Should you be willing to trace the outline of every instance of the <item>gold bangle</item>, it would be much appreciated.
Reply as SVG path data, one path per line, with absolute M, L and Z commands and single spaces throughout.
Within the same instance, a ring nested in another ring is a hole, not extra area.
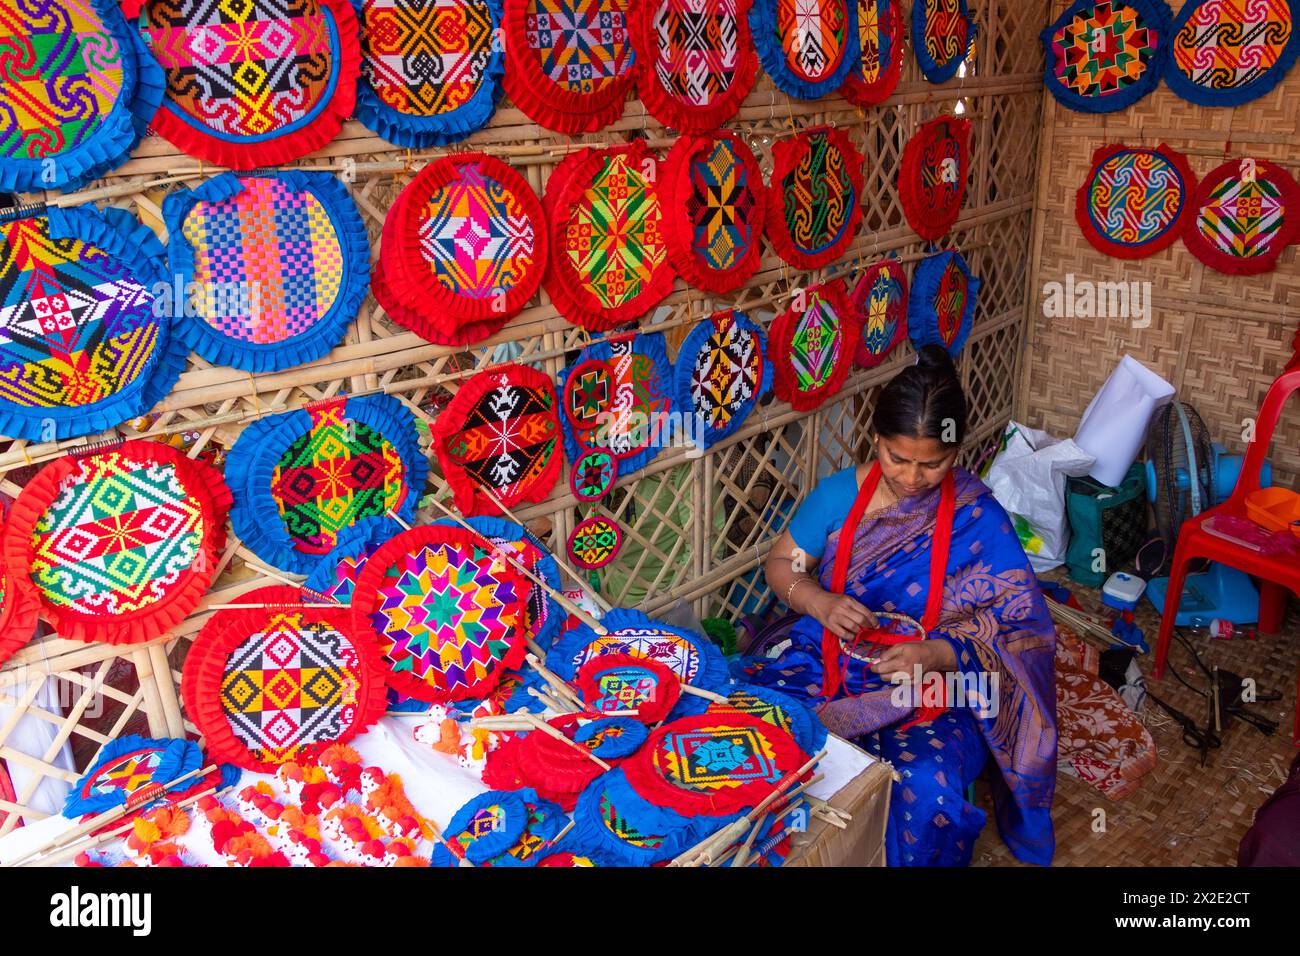
M 787 606 L 793 610 L 793 606 L 791 601 L 794 591 L 798 584 L 807 582 L 811 584 L 811 579 L 801 575 L 794 580 L 788 588 L 785 602 Z

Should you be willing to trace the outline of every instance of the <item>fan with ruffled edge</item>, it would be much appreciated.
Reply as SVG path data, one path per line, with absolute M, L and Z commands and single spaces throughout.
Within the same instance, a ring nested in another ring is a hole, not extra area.
M 849 305 L 861 328 L 855 352 L 855 364 L 864 369 L 874 368 L 882 363 L 899 343 L 907 338 L 908 281 L 906 271 L 897 259 L 890 258 L 877 263 L 861 274 L 850 295 Z
M 704 713 L 720 716 L 736 713 L 742 713 L 765 721 L 791 734 L 802 751 L 807 754 L 819 753 L 827 740 L 828 730 L 814 711 L 804 703 L 791 696 L 764 686 L 741 684 L 730 689 L 727 703 L 710 702 Z
M 9 576 L 5 570 L 3 558 L 0 554 L 0 666 L 35 636 L 40 606 L 29 576 L 24 575 Z M 0 524 L 0 541 L 4 540 L 4 526 Z
M 255 590 L 241 597 L 241 603 L 265 605 L 258 608 L 220 610 L 209 619 L 192 643 L 182 672 L 181 692 L 187 713 L 204 739 L 212 757 L 250 770 L 269 773 L 285 762 L 312 759 L 329 746 L 351 740 L 385 713 L 385 677 L 369 626 L 358 630 L 348 609 L 309 607 L 300 588 L 277 585 Z
M 695 419 L 688 433 L 696 445 L 705 449 L 732 434 L 740 428 L 763 396 L 773 388 L 775 371 L 767 356 L 767 338 L 761 327 L 737 309 L 715 313 L 695 326 L 680 346 L 674 370 L 675 401 L 678 411 Z
M 427 461 L 419 446 L 415 416 L 393 396 L 372 395 L 355 398 L 345 396 L 255 420 L 244 429 L 226 458 L 226 476 L 237 497 L 230 517 L 234 533 L 264 562 L 292 573 L 309 574 L 330 551 L 342 530 L 363 519 L 393 513 L 406 522 L 412 521 L 427 478 Z
M 559 477 L 563 458 L 555 387 L 547 374 L 529 366 L 510 364 L 478 373 L 462 385 L 431 427 L 433 448 L 444 475 L 453 492 L 457 509 L 465 516 L 484 513 L 499 514 L 524 502 L 544 502 Z
M 663 208 L 675 212 L 663 220 L 669 260 L 682 278 L 699 289 L 724 294 L 740 288 L 753 276 L 761 261 L 767 192 L 759 165 L 748 145 L 732 131 L 720 130 L 701 135 L 680 137 L 665 157 L 661 186 Z
M 519 667 L 526 652 L 526 627 L 531 581 L 496 553 L 496 547 L 468 530 L 444 525 L 429 525 L 407 530 L 374 551 L 356 583 L 351 608 L 359 627 L 367 622 L 376 632 L 389 686 L 400 693 L 432 704 L 479 698 L 489 694 L 506 671 Z
M 632 42 L 632 0 L 504 0 L 504 30 L 507 50 L 505 84 L 510 100 L 532 120 L 549 129 L 570 135 L 593 132 L 619 119 L 639 68 Z
M 653 658 L 619 653 L 606 653 L 586 660 L 577 670 L 576 683 L 583 703 L 592 711 L 603 714 L 621 711 L 634 711 L 636 719 L 646 724 L 654 724 L 666 718 L 675 709 L 681 694 L 681 684 L 676 672 Z
M 1094 153 L 1089 174 L 1076 193 L 1076 219 L 1085 237 L 1099 251 L 1121 259 L 1145 258 L 1171 246 L 1195 220 L 1197 179 L 1184 155 L 1162 143 L 1156 148 L 1111 145 L 1099 147 Z
M 455 866 L 461 856 L 477 867 L 506 853 L 517 844 L 527 831 L 530 821 L 527 805 L 529 797 L 535 804 L 540 798 L 525 791 L 490 791 L 474 796 L 458 809 L 442 832 L 447 843 L 457 848 L 459 858 L 453 859 L 451 850 L 441 841 L 435 844 L 431 857 L 431 866 Z
M 552 303 L 565 319 L 590 331 L 602 332 L 641 318 L 672 291 L 674 276 L 665 233 L 668 218 L 662 190 L 663 170 L 661 161 L 640 139 L 625 145 L 584 149 L 568 154 L 551 174 L 542 199 L 550 232 L 551 256 L 543 283 Z
M 1300 56 L 1300 32 L 1295 21 L 1295 0 L 1276 0 L 1262 3 L 1252 0 L 1187 0 L 1178 12 L 1171 29 L 1170 51 L 1164 77 L 1171 91 L 1197 105 L 1229 107 L 1240 105 L 1267 94 L 1281 82 Z
M 932 83 L 943 83 L 956 76 L 974 42 L 976 27 L 969 11 L 968 0 L 913 0 L 911 30 L 912 43 L 919 66 L 926 80 Z
M 315 566 L 302 585 L 304 591 L 344 605 L 350 604 L 355 583 L 365 563 L 378 547 L 404 530 L 393 518 L 385 515 L 365 518 L 339 532 L 334 547 Z
M 759 57 L 765 70 L 779 89 L 792 97 L 808 100 L 819 98 L 837 91 L 859 62 L 858 0 L 754 0 L 749 14 L 750 26 Z
M 955 359 L 962 350 L 972 330 L 981 280 L 972 274 L 964 258 L 957 252 L 950 250 L 931 255 L 922 260 L 915 269 L 908 305 L 908 334 L 914 348 L 918 351 L 927 344 L 939 344 Z
M 148 787 L 155 790 L 203 766 L 203 754 L 197 742 L 181 739 L 152 739 L 137 735 L 126 735 L 106 742 L 94 760 L 67 794 L 62 815 L 68 818 L 98 814 L 140 799 L 141 791 Z
M 1170 49 L 1172 14 L 1165 0 L 1076 0 L 1040 36 L 1046 53 L 1045 85 L 1060 104 L 1076 111 L 1100 113 L 1125 109 L 1156 89 L 1166 69 Z
M 662 433 L 674 409 L 672 398 L 673 376 L 662 332 L 599 341 L 582 349 L 573 365 L 561 370 L 559 380 L 566 455 L 575 464 L 587 451 L 608 450 L 618 459 L 618 475 L 623 478 L 648 465 L 668 443 Z
M 39 4 L 10 9 L 15 19 L 5 21 L 7 63 L 5 80 L 0 85 L 0 112 L 11 120 L 0 155 L 0 192 L 32 192 L 50 189 L 75 190 L 103 176 L 127 160 L 147 129 L 164 96 L 165 76 L 117 5 L 109 0 L 74 3 L 67 0 L 46 0 Z
M 342 342 L 366 295 L 370 277 L 368 236 L 362 218 L 346 188 L 332 174 L 294 170 L 249 177 L 225 173 L 194 189 L 174 192 L 162 204 L 170 240 L 168 254 L 179 288 L 197 288 L 201 298 L 177 310 L 176 331 L 187 346 L 209 362 L 251 372 L 274 372 L 319 359 Z
M 773 172 L 766 204 L 766 234 L 774 250 L 785 261 L 799 269 L 814 270 L 829 264 L 844 254 L 856 235 L 862 219 L 863 172 L 865 160 L 843 131 L 829 126 L 818 126 L 802 131 L 793 138 L 779 141 L 773 147 Z
M 750 32 L 748 17 L 751 0 L 639 0 L 633 11 L 632 36 L 638 64 L 638 91 L 644 107 L 665 126 L 687 134 L 711 131 L 733 119 L 756 79 L 758 65 Z
M 0 301 L 6 317 L 0 328 L 0 436 L 45 442 L 87 435 L 110 429 L 147 412 L 170 391 L 184 369 L 188 349 L 173 333 L 167 305 L 170 294 L 163 247 L 152 232 L 123 209 L 84 207 L 0 214 Z
M 525 179 L 507 163 L 481 153 L 457 153 L 431 162 L 404 188 L 386 214 L 372 285 L 376 299 L 392 319 L 434 344 L 468 345 L 493 335 L 527 304 L 539 287 L 547 267 L 550 242 L 542 204 Z M 466 234 L 476 237 L 474 242 L 465 241 Z
M 842 280 L 837 280 L 800 291 L 789 308 L 777 317 L 771 328 L 769 354 L 774 357 L 775 395 L 801 412 L 814 410 L 840 391 L 854 363 L 856 345 L 860 336 L 859 320 L 846 297 Z
M 161 442 L 122 441 L 83 456 L 64 456 L 45 466 L 25 487 L 13 504 L 2 544 L 6 579 L 34 588 L 44 616 L 62 638 L 130 645 L 157 639 L 186 618 L 198 606 L 215 575 L 226 541 L 226 519 L 232 496 L 218 471 Z
M 330 143 L 354 109 L 360 64 L 358 23 L 349 0 L 250 0 L 230 5 L 204 0 L 124 0 L 123 8 L 129 17 L 140 16 L 140 31 L 166 78 L 166 97 L 149 125 L 179 149 L 200 159 L 239 171 L 290 163 Z
M 1300 186 L 1284 167 L 1263 159 L 1244 158 L 1223 163 L 1201 178 L 1194 200 L 1195 216 L 1181 236 L 1192 255 L 1209 267 L 1229 275 L 1255 275 L 1274 270 L 1286 247 L 1300 239 Z
M 901 0 L 857 0 L 857 12 L 859 43 L 859 56 L 839 92 L 850 102 L 864 108 L 880 104 L 892 95 L 899 82 L 904 54 Z
M 904 149 L 898 177 L 899 198 L 907 221 L 921 238 L 935 242 L 948 233 L 958 219 L 965 196 L 970 163 L 969 143 L 972 127 L 970 120 L 944 115 L 923 124 L 909 140 Z
M 358 77 L 355 117 L 368 128 L 394 145 L 418 149 L 446 145 L 467 137 L 488 123 L 502 95 L 506 53 L 501 32 L 502 0 L 351 0 L 360 28 L 361 69 Z

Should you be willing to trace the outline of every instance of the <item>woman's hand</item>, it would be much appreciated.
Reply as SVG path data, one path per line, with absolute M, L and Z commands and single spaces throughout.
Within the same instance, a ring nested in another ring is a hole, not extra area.
M 878 627 L 877 619 L 873 613 L 850 596 L 822 591 L 809 602 L 811 615 L 835 635 L 845 640 L 852 641 L 862 629 Z
M 901 672 L 906 675 L 906 679 L 910 681 L 914 675 L 914 669 L 919 664 L 923 674 L 935 672 L 947 672 L 955 670 L 957 666 L 956 654 L 950 642 L 940 639 L 926 639 L 887 646 L 872 666 L 873 671 L 887 679 L 892 675 Z

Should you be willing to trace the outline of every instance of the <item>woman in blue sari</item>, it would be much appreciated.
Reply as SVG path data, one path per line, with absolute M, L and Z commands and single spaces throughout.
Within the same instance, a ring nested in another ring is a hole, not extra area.
M 855 740 L 894 766 L 902 778 L 894 784 L 886 846 L 889 865 L 968 865 L 986 814 L 967 800 L 967 790 L 992 755 L 994 804 L 1000 833 L 1019 860 L 1049 865 L 1055 843 L 1050 815 L 1056 768 L 1054 660 L 1055 630 L 1023 550 L 1006 514 L 980 480 L 955 464 L 966 429 L 966 401 L 952 361 L 941 347 L 926 346 L 916 365 L 903 370 L 883 390 L 872 419 L 877 463 L 845 469 L 822 480 L 802 504 L 765 562 L 768 584 L 799 616 L 779 657 L 747 661 L 748 679 L 815 701 L 830 731 Z M 895 614 L 922 624 L 927 639 L 888 644 Z

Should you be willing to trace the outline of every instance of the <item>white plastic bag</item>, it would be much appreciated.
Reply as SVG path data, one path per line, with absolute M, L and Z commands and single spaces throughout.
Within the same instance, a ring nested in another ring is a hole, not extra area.
M 990 465 L 984 479 L 997 500 L 1010 515 L 1018 535 L 1036 573 L 1041 573 L 1061 565 L 1065 559 L 1069 536 L 1065 502 L 1066 477 L 1086 475 L 1096 460 L 1071 439 L 1057 440 L 1046 433 L 1011 421 L 1004 434 L 1004 447 Z
M 1175 390 L 1172 385 L 1131 356 L 1126 354 L 1086 408 L 1075 435 L 1078 446 L 1096 458 L 1090 476 L 1108 488 L 1120 485 L 1144 444 L 1152 413 L 1171 400 Z

